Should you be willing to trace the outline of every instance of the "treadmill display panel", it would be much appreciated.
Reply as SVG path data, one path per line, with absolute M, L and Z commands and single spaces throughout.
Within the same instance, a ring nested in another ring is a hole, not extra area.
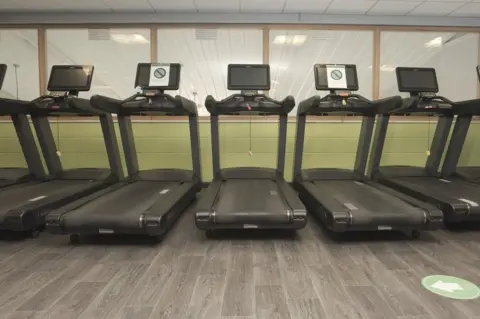
M 270 68 L 268 64 L 229 64 L 228 67 L 228 90 L 261 90 L 266 91 L 270 90 Z
M 315 64 L 314 69 L 315 81 L 316 89 L 320 91 L 340 90 L 357 91 L 359 89 L 356 65 L 327 64 Z
M 50 76 L 48 84 L 48 91 L 89 91 L 90 89 L 93 75 L 94 67 L 93 65 L 54 65 L 51 70 Z
M 396 67 L 396 73 L 399 92 L 422 93 L 436 93 L 439 91 L 437 79 L 436 72 L 434 68 L 422 68 L 400 67 Z
M 7 65 L 5 64 L 0 64 L 0 89 L 2 88 L 4 79 L 6 74 L 7 69 Z
M 135 82 L 135 87 L 139 87 L 146 90 L 178 90 L 180 81 L 181 65 L 178 63 L 139 63 L 137 67 L 137 72 Z

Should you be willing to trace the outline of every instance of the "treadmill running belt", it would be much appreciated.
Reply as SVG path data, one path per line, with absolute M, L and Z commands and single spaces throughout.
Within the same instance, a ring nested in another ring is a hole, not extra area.
M 357 181 L 347 180 L 323 180 L 314 182 L 318 191 L 334 198 L 351 212 L 352 218 L 352 225 L 365 225 L 370 224 L 391 225 L 414 224 L 423 224 L 425 219 L 424 211 L 408 204 L 394 196 L 377 189 L 375 187 Z
M 441 202 L 452 200 L 460 201 L 469 204 L 471 213 L 480 213 L 480 186 L 464 181 L 457 179 L 441 179 L 429 177 L 402 177 L 393 179 L 388 181 L 401 186 L 429 196 Z
M 161 196 L 170 195 L 168 198 L 172 198 L 178 200 L 182 194 L 175 194 L 184 190 L 180 185 L 184 185 L 188 183 L 181 184 L 176 182 L 142 181 L 138 181 L 103 195 L 61 216 L 66 227 L 81 227 L 86 225 L 99 228 L 139 228 L 139 220 L 141 215 L 149 212 L 150 208 L 160 200 Z M 166 211 L 171 207 L 167 201 L 164 206 Z
M 215 205 L 215 222 L 224 223 L 242 223 L 246 224 L 277 223 L 288 223 L 291 213 L 291 209 L 286 203 L 281 192 L 275 182 L 271 180 L 245 179 L 231 179 L 223 182 L 217 198 L 218 200 Z
M 48 198 L 58 194 L 64 194 L 68 195 L 89 184 L 94 184 L 89 180 L 54 180 L 45 182 L 28 185 L 23 185 L 15 186 L 0 191 L 0 220 L 11 210 L 43 199 L 48 200 Z

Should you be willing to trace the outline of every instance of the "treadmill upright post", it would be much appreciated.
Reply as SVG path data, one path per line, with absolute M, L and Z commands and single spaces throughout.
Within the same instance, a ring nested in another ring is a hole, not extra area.
M 427 174 L 434 177 L 437 173 L 445 148 L 453 120 L 453 116 L 447 115 L 449 116 L 444 115 L 444 116 L 439 117 L 435 132 L 430 147 L 430 155 L 428 156 L 425 169 Z
M 288 114 L 280 114 L 279 121 L 279 132 L 277 158 L 277 172 L 281 174 L 283 177 L 284 173 L 286 147 L 287 128 Z
M 24 114 L 12 114 L 11 117 L 16 133 L 26 161 L 29 172 L 37 178 L 41 178 L 45 177 L 45 171 L 42 163 L 40 154 L 36 145 L 33 134 L 27 116 Z
M 191 147 L 192 165 L 193 171 L 196 176 L 202 181 L 201 170 L 201 158 L 199 142 L 199 133 L 198 116 L 194 115 L 189 115 L 189 119 L 190 141 Z
M 210 118 L 211 126 L 211 132 L 212 152 L 213 177 L 218 176 L 216 175 L 220 173 L 220 156 L 219 151 L 220 153 L 219 144 L 219 122 L 218 115 L 216 114 L 211 114 Z
M 117 118 L 118 120 L 122 143 L 124 152 L 128 175 L 131 178 L 135 176 L 138 173 L 139 169 L 138 159 L 136 149 L 133 133 L 132 125 L 130 116 L 127 116 L 118 114 Z
M 110 169 L 115 176 L 120 179 L 124 177 L 123 172 L 119 150 L 118 143 L 116 137 L 112 116 L 111 114 L 99 115 L 102 132 L 104 137 L 104 141 L 107 153 Z
M 367 173 L 370 178 L 371 178 L 380 171 L 379 170 L 387 132 L 390 116 L 391 115 L 385 114 L 378 115 L 373 138 L 373 144 L 371 148 L 370 155 L 370 160 L 368 164 L 368 168 Z
M 293 180 L 301 173 L 301 169 L 303 160 L 304 142 L 306 122 L 306 115 L 297 115 L 296 135 L 295 140 L 294 160 L 293 175 Z
M 31 117 L 39 142 L 40 146 L 42 150 L 49 173 L 53 175 L 57 175 L 63 173 L 63 168 L 52 131 L 51 126 L 48 120 L 47 116 L 39 115 L 32 115 Z
M 472 118 L 472 115 L 458 115 L 456 120 L 447 151 L 445 157 L 441 172 L 442 176 L 447 177 L 453 175 L 456 171 L 460 156 L 465 142 Z
M 359 142 L 358 141 L 356 156 L 354 168 L 354 172 L 362 176 L 365 176 L 366 167 L 368 159 L 371 142 L 374 126 L 375 116 L 368 115 L 363 117 L 360 133 Z

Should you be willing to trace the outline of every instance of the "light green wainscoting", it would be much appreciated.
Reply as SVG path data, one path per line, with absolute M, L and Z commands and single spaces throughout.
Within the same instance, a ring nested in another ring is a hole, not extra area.
M 239 122 L 227 121 L 220 124 L 221 167 L 252 166 L 276 167 L 278 124 L 273 122 Z M 184 122 L 152 122 L 137 122 L 133 124 L 140 168 L 144 169 L 155 168 L 191 168 L 191 163 L 188 124 Z M 349 168 L 353 167 L 360 126 L 359 122 L 315 122 L 307 124 L 303 168 L 321 167 L 334 167 Z M 52 122 L 52 127 L 65 168 L 86 167 L 107 167 L 108 163 L 99 124 L 90 122 Z M 426 159 L 428 146 L 434 131 L 436 122 L 392 122 L 389 128 L 382 164 L 423 165 Z M 0 167 L 25 166 L 25 162 L 14 131 L 13 126 L 10 122 L 0 122 Z M 203 179 L 208 182 L 212 177 L 210 131 L 209 123 L 203 120 L 200 125 L 201 150 Z M 480 126 L 475 123 L 471 128 L 460 163 L 467 165 L 480 164 L 474 160 L 480 156 L 480 146 L 476 146 L 475 139 L 479 132 Z M 295 129 L 295 121 L 288 124 L 288 132 L 286 162 L 286 178 L 290 180 L 292 173 Z M 117 137 L 121 145 L 117 126 Z

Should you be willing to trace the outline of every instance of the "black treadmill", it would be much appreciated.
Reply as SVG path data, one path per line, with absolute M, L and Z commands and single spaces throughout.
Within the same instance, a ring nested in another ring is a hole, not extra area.
M 477 166 L 459 167 L 458 164 L 460 157 L 473 116 L 480 116 L 480 99 L 474 99 L 455 103 L 453 106 L 453 111 L 456 116 L 455 124 L 450 139 L 443 163 L 441 174 L 442 177 L 458 177 L 475 183 L 480 184 L 480 167 Z M 480 65 L 477 68 L 477 74 L 480 82 Z
M 314 68 L 316 90 L 331 91 L 325 97 L 314 96 L 300 103 L 297 114 L 297 122 L 294 167 L 294 184 L 309 213 L 314 214 L 332 232 L 362 231 L 402 231 L 416 237 L 420 234 L 419 230 L 434 230 L 442 226 L 443 214 L 435 207 L 385 187 L 367 178 L 365 171 L 376 114 L 382 114 L 401 106 L 402 99 L 397 96 L 373 102 L 352 92 L 358 90 L 356 65 L 338 65 L 316 64 Z M 359 115 L 363 116 L 354 170 L 321 168 L 301 169 L 303 155 L 306 120 L 308 115 L 317 116 L 340 115 Z
M 116 234 L 146 235 L 161 239 L 196 197 L 196 193 L 201 189 L 200 158 L 197 107 L 195 103 L 178 95 L 174 97 L 165 93 L 164 90 L 179 90 L 181 64 L 159 64 L 139 63 L 134 87 L 141 87 L 143 91 L 122 101 L 98 95 L 92 96 L 91 101 L 92 106 L 105 112 L 117 114 L 128 173 L 128 177 L 126 181 L 75 202 L 49 214 L 46 221 L 47 230 L 53 233 L 70 234 L 71 243 L 78 242 L 81 235 Z M 188 116 L 190 132 L 193 170 L 170 169 L 139 170 L 131 120 L 130 115 L 153 115 Z
M 53 210 L 80 198 L 89 195 L 118 181 L 123 174 L 111 115 L 100 112 L 91 107 L 89 100 L 77 98 L 78 91 L 89 91 L 94 66 L 69 66 L 63 65 L 52 67 L 48 88 L 51 92 L 69 91 L 64 95 L 51 95 L 43 96 L 29 103 L 31 117 L 50 175 L 46 181 L 22 184 L 5 188 L 0 191 L 0 229 L 6 229 L 16 231 L 31 231 L 33 237 L 38 236 L 38 228 L 44 224 L 46 214 Z M 57 150 L 54 138 L 48 120 L 48 116 L 72 115 L 99 116 L 103 132 L 111 169 L 87 168 L 64 170 L 60 159 L 61 153 Z
M 445 223 L 450 224 L 480 219 L 480 186 L 463 180 L 455 176 L 442 176 L 437 172 L 446 145 L 456 108 L 455 104 L 444 97 L 436 95 L 438 87 L 435 70 L 431 68 L 408 68 L 400 67 L 396 69 L 399 91 L 404 92 L 409 92 L 411 96 L 404 99 L 402 109 L 385 114 L 381 114 L 378 119 L 371 152 L 370 167 L 372 178 L 389 187 L 422 201 L 428 202 L 440 208 L 444 214 Z M 389 121 L 391 115 L 416 115 L 439 116 L 435 132 L 430 147 L 430 152 L 425 167 L 399 166 L 380 166 L 381 158 Z
M 45 180 L 46 176 L 39 152 L 27 116 L 31 109 L 31 105 L 30 101 L 23 101 L 4 98 L 0 98 L 0 116 L 10 116 L 15 129 L 18 140 L 25 158 L 26 162 L 28 168 L 13 167 L 9 168 L 0 168 L 0 190 L 2 188 L 27 182 L 40 182 Z M 0 90 L 2 86 L 7 69 L 7 65 L 0 63 Z
M 207 231 L 207 236 L 211 236 L 214 230 L 223 229 L 299 229 L 304 227 L 307 221 L 305 208 L 294 191 L 287 183 L 284 178 L 284 170 L 287 122 L 288 114 L 293 108 L 295 104 L 294 98 L 289 96 L 282 101 L 276 101 L 263 94 L 259 94 L 257 90 L 269 91 L 270 87 L 270 74 L 268 65 L 228 65 L 228 90 L 242 90 L 242 94 L 234 94 L 221 101 L 216 101 L 211 95 L 206 98 L 205 105 L 211 116 L 212 155 L 214 179 L 200 199 L 196 208 L 196 224 L 199 229 Z M 254 167 L 229 168 L 220 169 L 218 115 L 280 115 L 277 163 L 277 169 Z

